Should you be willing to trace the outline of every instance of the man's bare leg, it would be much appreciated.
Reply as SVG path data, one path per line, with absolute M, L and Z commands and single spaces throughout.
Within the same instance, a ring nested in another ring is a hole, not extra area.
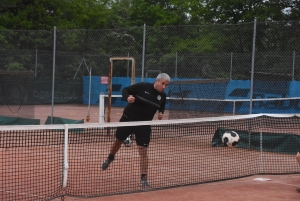
M 298 152 L 296 156 L 296 159 L 300 167 L 300 152 Z
M 124 141 L 116 140 L 111 147 L 110 152 L 111 155 L 115 155 L 117 153 L 121 146 L 123 142 Z

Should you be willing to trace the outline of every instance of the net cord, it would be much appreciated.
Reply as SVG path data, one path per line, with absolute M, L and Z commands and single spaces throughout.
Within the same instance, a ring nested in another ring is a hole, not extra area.
M 171 97 L 167 97 L 167 99 L 179 100 L 183 100 L 202 101 L 211 101 L 228 102 L 245 102 L 249 101 L 250 103 L 250 99 L 216 99 L 198 98 L 181 98 Z M 295 100 L 300 99 L 300 97 L 290 97 L 288 98 L 271 98 L 257 99 L 253 99 L 254 103 L 256 101 L 268 101 L 277 100 L 281 101 L 288 100 Z M 100 98 L 101 96 L 104 101 L 104 97 L 108 97 L 108 95 L 102 94 L 100 94 Z M 110 97 L 122 97 L 122 95 L 113 95 Z
M 232 102 L 233 104 L 233 109 L 232 114 L 235 115 L 235 110 L 236 102 L 245 102 L 249 101 L 250 103 L 250 99 L 212 99 L 198 98 L 200 99 L 194 98 L 179 98 L 167 97 L 167 100 L 171 99 L 176 100 L 190 100 L 195 101 L 193 100 L 202 101 L 211 101 L 228 102 Z M 108 95 L 102 94 L 100 94 L 99 99 L 99 123 L 101 123 L 101 124 L 105 122 L 105 97 L 108 97 Z M 289 100 L 293 100 L 300 99 L 300 97 L 292 97 L 288 98 L 275 98 L 259 99 L 255 99 L 251 100 L 254 102 L 259 101 L 274 101 L 278 100 L 280 101 Z M 111 97 L 122 97 L 122 95 L 111 95 Z M 274 115 L 278 115 L 280 114 L 276 114 Z
M 285 118 L 290 117 L 300 117 L 300 114 L 274 114 L 262 113 L 260 114 L 237 115 L 233 116 L 222 116 L 214 117 L 206 118 L 208 117 L 200 118 L 181 119 L 165 120 L 140 121 L 130 122 L 117 122 L 103 123 L 101 124 L 97 123 L 75 124 L 68 124 L 68 129 L 78 129 L 99 128 L 115 128 L 121 126 L 128 126 L 155 125 L 164 125 L 185 124 L 211 122 L 223 121 L 228 120 L 237 120 L 253 118 L 264 116 L 277 117 Z M 55 130 L 60 129 L 65 130 L 65 124 L 56 124 L 54 125 L 25 125 L 21 126 L 17 125 L 4 126 L 0 126 L 0 132 L 3 131 L 27 130 Z

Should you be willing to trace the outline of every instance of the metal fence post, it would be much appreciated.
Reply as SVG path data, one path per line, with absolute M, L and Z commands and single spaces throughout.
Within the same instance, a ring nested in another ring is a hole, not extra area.
M 175 76 L 173 77 L 177 78 L 177 74 L 178 62 L 178 52 L 176 52 L 175 58 L 176 56 L 175 61 Z
M 292 66 L 292 80 L 294 80 L 294 76 L 295 64 L 295 59 L 296 53 L 297 52 L 293 51 L 293 55 Z
M 36 48 L 36 53 L 35 66 L 35 73 L 34 71 L 35 75 L 34 73 L 35 76 L 33 77 L 37 77 L 37 68 L 38 60 L 37 62 L 38 58 L 38 51 Z
M 256 33 L 256 23 L 257 21 L 255 17 L 254 22 L 253 39 L 252 56 L 251 74 L 250 91 L 250 103 L 249 114 L 252 114 L 252 106 L 253 90 L 253 84 L 254 70 L 255 54 L 255 49 Z
M 144 24 L 143 37 L 143 46 L 142 61 L 142 71 L 141 80 L 143 83 L 144 79 L 144 74 L 145 60 L 145 45 L 146 41 L 145 43 L 146 33 L 146 24 Z
M 55 63 L 56 47 L 56 26 L 54 26 L 53 35 L 54 33 L 53 42 L 53 65 L 52 80 L 52 104 L 51 109 L 52 107 L 51 112 L 51 124 L 53 124 L 54 108 L 54 94 L 55 90 L 54 92 L 55 80 Z
M 231 52 L 230 55 L 230 80 L 232 80 L 232 71 L 233 57 L 233 52 Z

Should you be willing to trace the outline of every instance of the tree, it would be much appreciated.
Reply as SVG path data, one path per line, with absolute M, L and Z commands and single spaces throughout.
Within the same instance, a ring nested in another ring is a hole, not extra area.
M 207 13 L 206 20 L 210 21 L 214 23 L 231 23 L 235 24 L 245 22 L 249 22 L 256 18 L 260 21 L 271 20 L 278 20 L 283 19 L 284 16 L 282 10 L 284 5 L 276 3 L 278 0 L 267 1 L 261 0 L 229 0 L 225 1 L 221 0 L 206 0 L 207 4 L 206 8 L 208 9 Z
M 108 17 L 110 14 L 110 10 L 106 5 L 105 0 L 104 2 L 96 0 L 72 0 L 68 2 L 66 2 L 67 6 L 66 11 L 64 12 L 62 24 L 63 26 L 67 25 L 69 26 L 65 28 L 92 29 L 107 28 L 108 26 Z
M 191 14 L 195 14 L 195 11 L 199 11 L 198 7 L 195 7 L 200 5 L 201 9 L 201 3 L 196 5 L 195 1 L 199 3 L 202 1 L 191 0 L 193 1 L 170 0 L 168 1 L 162 0 L 133 0 L 130 15 L 131 25 L 135 25 L 139 26 L 145 23 L 149 26 L 177 25 L 182 24 L 188 24 L 191 18 Z M 196 21 L 196 15 L 192 19 Z M 191 9 L 191 13 L 189 12 Z
M 284 12 L 285 20 L 299 20 L 300 14 L 300 2 L 297 0 L 282 0 L 278 2 L 273 0 L 275 4 L 276 3 L 281 5 L 280 6 L 284 8 Z
M 109 23 L 108 21 L 110 27 L 126 27 L 130 26 L 130 13 L 132 4 L 132 0 L 115 0 L 117 1 L 112 1 L 110 5 L 109 6 L 111 11 L 111 15 L 108 18 Z
M 68 0 L 70 1 L 54 0 L 3 0 L 3 5 L 0 9 L 0 13 L 2 13 L 0 20 L 0 28 L 20 30 L 47 30 L 52 29 L 55 25 L 59 28 L 102 28 L 107 27 L 107 17 L 109 10 L 103 2 L 96 0 Z

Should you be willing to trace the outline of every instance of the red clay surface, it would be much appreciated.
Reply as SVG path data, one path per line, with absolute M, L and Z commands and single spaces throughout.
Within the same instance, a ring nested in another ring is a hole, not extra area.
M 17 117 L 40 119 L 40 124 L 44 124 L 48 116 L 52 116 L 52 112 L 54 117 L 69 118 L 69 119 L 78 120 L 85 119 L 89 114 L 90 118 L 90 121 L 84 123 L 99 123 L 99 106 L 95 105 L 91 105 L 89 109 L 87 105 L 63 105 L 54 105 L 53 111 L 51 105 L 39 105 L 31 106 L 25 105 L 20 107 L 18 106 L 12 106 L 0 105 L 0 115 L 4 116 Z M 118 121 L 121 116 L 123 108 L 112 108 L 111 113 L 111 122 Z
M 239 179 L 217 182 L 187 186 L 154 191 L 137 193 L 93 198 L 85 198 L 65 197 L 64 201 L 126 201 L 174 201 L 216 201 L 220 200 L 237 201 L 300 201 L 300 194 L 295 189 L 300 186 L 300 175 L 298 174 L 292 175 L 258 175 Z M 267 178 L 272 180 L 270 181 L 256 181 L 255 178 Z M 55 201 L 62 200 L 57 198 Z

